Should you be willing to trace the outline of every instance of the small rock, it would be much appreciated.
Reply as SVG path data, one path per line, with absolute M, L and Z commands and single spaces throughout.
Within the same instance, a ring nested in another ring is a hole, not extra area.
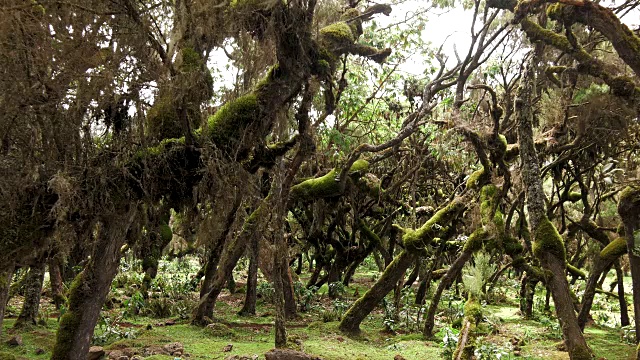
M 397 353 L 394 357 L 394 360 L 406 360 L 402 355 L 398 354 Z
M 228 352 L 232 351 L 233 347 L 233 344 L 229 344 L 225 346 L 224 347 L 222 351 L 224 352 Z
M 174 343 L 167 344 L 163 346 L 163 349 L 170 355 L 182 355 L 184 351 L 184 347 L 182 343 L 178 342 L 174 342 Z
M 12 337 L 7 341 L 7 343 L 8 345 L 13 346 L 22 346 L 23 344 L 23 340 L 21 336 L 20 335 L 16 335 Z
M 103 347 L 99 346 L 91 346 L 89 350 L 89 353 L 87 359 L 90 360 L 97 360 L 102 358 L 105 354 Z
M 149 323 L 146 327 L 146 330 L 152 330 L 153 328 L 154 327 L 150 324 Z
M 514 356 L 521 356 L 521 351 L 517 350 L 513 352 Z
M 108 353 L 108 359 L 113 360 L 119 360 L 122 358 L 120 357 L 127 356 L 120 350 L 113 350 Z
M 167 326 L 171 326 L 176 324 L 175 320 L 170 319 L 164 322 L 166 323 L 163 323 Z
M 35 351 L 36 356 L 37 355 L 41 355 L 45 353 L 45 350 L 41 348 L 37 348 Z
M 268 360 L 322 360 L 322 358 L 307 354 L 303 352 L 293 350 L 283 349 L 273 349 L 266 353 L 265 354 L 265 359 Z

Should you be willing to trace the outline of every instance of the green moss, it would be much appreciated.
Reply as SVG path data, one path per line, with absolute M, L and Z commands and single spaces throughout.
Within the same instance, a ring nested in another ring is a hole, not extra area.
M 335 168 L 325 175 L 317 178 L 306 180 L 296 185 L 291 188 L 290 196 L 294 199 L 305 200 L 310 200 L 320 198 L 324 198 L 337 196 L 341 194 L 342 190 L 338 181 L 336 181 L 338 174 L 337 170 Z M 354 163 L 350 169 L 349 174 L 358 176 L 367 170 L 369 165 L 368 161 L 364 160 L 359 160 Z
M 474 172 L 470 175 L 466 183 L 466 187 L 470 189 L 476 189 L 480 187 L 485 180 L 486 176 L 485 173 L 484 168 L 481 168 L 481 169 Z
M 580 201 L 582 198 L 582 196 L 580 192 L 570 192 L 567 196 L 567 200 L 574 203 Z
M 419 228 L 415 230 L 409 229 L 404 229 L 404 234 L 402 238 L 405 248 L 409 251 L 423 251 L 428 244 L 438 235 L 445 232 L 446 228 L 445 228 L 455 215 L 466 206 L 458 197 L 438 211 L 424 224 Z
M 330 45 L 335 46 L 345 46 L 353 44 L 355 42 L 355 38 L 351 28 L 346 22 L 342 21 L 327 26 L 321 29 L 320 33 L 323 37 Z
M 270 68 L 265 77 L 255 86 L 256 92 L 264 92 L 269 89 L 269 85 L 273 83 L 273 81 L 277 79 L 282 76 L 282 72 L 278 64 L 276 64 Z
M 522 266 L 526 264 L 526 261 L 524 257 L 523 256 L 519 256 L 515 258 L 514 258 L 512 262 L 512 266 L 515 268 L 521 267 Z
M 482 307 L 472 296 L 466 302 L 464 306 L 464 315 L 466 319 L 471 322 L 476 324 L 481 321 L 483 317 Z
M 227 103 L 223 106 L 213 115 L 209 118 L 207 128 L 203 135 L 211 140 L 217 145 L 222 147 L 226 147 L 239 141 L 244 134 L 244 130 L 251 124 L 257 120 L 260 112 L 258 101 L 255 94 L 247 94 Z
M 557 3 L 549 5 L 546 11 L 548 17 L 553 20 L 557 20 L 561 18 L 563 10 L 566 7 L 562 4 L 560 3 Z
M 567 268 L 567 271 L 571 274 L 577 277 L 584 278 L 582 279 L 586 278 L 586 273 L 578 268 L 568 263 L 566 264 Z
M 156 98 L 154 103 L 148 111 L 146 119 L 147 126 L 146 127 L 147 134 L 152 138 L 159 141 L 160 140 L 168 138 L 176 138 L 181 137 L 182 133 L 178 116 L 174 102 L 174 94 L 170 91 L 165 91 L 160 92 Z
M 470 235 L 465 243 L 464 248 L 463 246 L 463 251 L 468 252 L 475 252 L 481 250 L 486 239 L 489 234 L 483 228 L 479 228 Z
M 512 257 L 522 253 L 524 250 L 524 248 L 518 239 L 514 237 L 510 236 L 505 236 L 503 244 L 504 248 L 504 252 L 508 255 Z
M 2 352 L 0 352 L 0 360 L 15 360 L 17 359 L 14 355 Z
M 612 261 L 623 255 L 627 253 L 627 246 L 626 241 L 623 237 L 619 237 L 614 240 L 607 245 L 600 253 L 600 258 L 607 261 Z
M 550 253 L 562 260 L 565 261 L 566 257 L 566 252 L 563 240 L 556 228 L 549 220 L 546 215 L 540 222 L 535 230 L 534 235 L 535 240 L 532 246 L 534 255 L 541 259 L 545 254 Z
M 181 71 L 186 72 L 190 72 L 197 71 L 201 69 L 204 63 L 202 56 L 191 47 L 184 47 L 181 52 L 182 58 L 182 62 L 180 66 Z
M 165 223 L 161 223 L 159 229 L 160 237 L 163 243 L 167 243 L 172 240 L 173 235 L 171 227 L 167 224 Z

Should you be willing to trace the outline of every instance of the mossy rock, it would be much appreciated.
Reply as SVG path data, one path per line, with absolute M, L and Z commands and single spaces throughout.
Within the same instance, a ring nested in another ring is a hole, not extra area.
M 533 252 L 536 257 L 540 258 L 549 253 L 565 262 L 566 256 L 566 252 L 563 240 L 556 228 L 545 215 L 541 220 L 534 232 L 534 243 L 532 244 Z

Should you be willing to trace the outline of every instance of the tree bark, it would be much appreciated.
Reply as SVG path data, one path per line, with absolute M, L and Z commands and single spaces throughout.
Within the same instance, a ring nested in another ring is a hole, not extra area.
M 636 241 L 640 245 L 640 208 L 640 189 L 629 186 L 621 193 L 618 205 L 618 211 L 623 221 L 625 229 L 625 237 L 631 270 L 634 312 L 636 336 L 636 343 L 640 342 L 640 321 L 636 320 L 640 318 L 640 258 Z M 640 358 L 640 351 L 637 351 L 637 357 Z
M 112 281 L 117 272 L 121 254 L 120 250 L 126 241 L 128 230 L 136 214 L 136 207 L 130 208 L 103 220 L 96 241 L 91 258 L 83 270 L 74 280 L 70 288 L 67 312 L 61 318 L 51 359 L 56 360 L 86 360 L 95 327 L 106 296 L 110 290 Z
M 256 314 L 257 288 L 258 260 L 259 242 L 257 237 L 253 237 L 249 244 L 249 251 L 250 259 L 248 271 L 245 298 L 243 306 L 239 313 L 239 315 L 247 316 Z
M 48 265 L 49 267 L 50 284 L 51 288 L 51 293 L 52 297 L 55 307 L 59 310 L 61 306 L 65 303 L 66 299 L 63 293 L 63 279 L 62 277 L 59 256 L 55 255 L 50 258 Z
M 25 294 L 22 309 L 14 325 L 16 329 L 32 326 L 36 325 L 44 279 L 46 263 L 46 257 L 42 256 L 30 266 L 28 275 L 25 281 Z
M 382 275 L 374 285 L 359 299 L 354 303 L 344 316 L 339 327 L 341 331 L 348 333 L 359 333 L 361 323 L 368 314 L 371 313 L 384 297 L 392 290 L 408 268 L 415 260 L 415 256 L 408 251 L 404 250 L 389 264 Z
M 623 281 L 624 279 L 624 275 L 621 266 L 619 258 L 615 263 L 616 274 L 617 278 L 617 284 L 618 296 L 620 305 L 621 319 L 621 326 L 628 326 L 630 323 L 628 312 L 628 308 L 625 296 L 624 285 Z
M 552 275 L 546 278 L 547 286 L 551 289 L 556 311 L 563 333 L 564 339 L 571 360 L 592 359 L 592 353 L 585 340 L 580 328 L 574 309 L 569 286 L 566 276 L 566 255 L 563 242 L 555 227 L 546 217 L 545 197 L 542 185 L 541 173 L 538 162 L 538 158 L 533 138 L 533 130 L 532 126 L 534 115 L 532 105 L 535 92 L 535 77 L 533 64 L 529 63 L 524 70 L 516 102 L 516 108 L 518 115 L 518 126 L 519 148 L 521 160 L 522 179 L 526 189 L 526 197 L 529 214 L 529 223 L 534 234 L 534 243 L 532 247 L 535 256 L 540 260 L 542 267 Z
M 425 325 L 423 331 L 424 336 L 428 338 L 432 337 L 435 323 L 435 314 L 436 314 L 440 299 L 444 290 L 450 286 L 457 277 L 467 261 L 471 258 L 473 252 L 469 251 L 463 251 L 458 257 L 447 271 L 447 272 L 442 278 L 431 300 L 425 319 Z

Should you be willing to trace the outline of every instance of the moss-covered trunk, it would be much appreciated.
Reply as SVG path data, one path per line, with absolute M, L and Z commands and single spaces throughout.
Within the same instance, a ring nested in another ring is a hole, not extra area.
M 640 244 L 640 188 L 637 188 L 629 186 L 621 193 L 618 205 L 618 211 L 623 221 L 625 229 L 625 238 L 631 271 L 634 311 L 635 319 L 640 319 L 640 257 L 638 251 Z M 636 336 L 636 342 L 640 342 L 640 321 L 636 320 L 635 324 Z M 638 351 L 638 358 L 640 358 L 640 351 Z
M 540 261 L 543 268 L 548 273 L 547 284 L 551 290 L 557 314 L 569 355 L 572 360 L 592 359 L 592 354 L 580 329 L 574 309 L 569 286 L 566 276 L 566 255 L 563 240 L 555 227 L 546 216 L 545 194 L 543 190 L 538 157 L 533 138 L 533 124 L 534 114 L 532 106 L 535 89 L 534 84 L 536 80 L 533 65 L 529 64 L 525 69 L 521 81 L 516 102 L 516 109 L 518 116 L 518 126 L 519 150 L 521 159 L 522 179 L 526 189 L 526 199 L 531 229 L 535 230 L 534 242 L 532 246 L 533 253 Z
M 584 330 L 584 328 L 588 319 L 595 295 L 598 281 L 599 278 L 608 264 L 606 264 L 604 260 L 598 257 L 595 262 L 589 274 L 581 304 L 580 311 L 578 315 L 578 322 L 581 329 Z
M 24 283 L 25 287 L 25 295 L 21 311 L 14 325 L 14 328 L 21 328 L 36 325 L 44 279 L 46 263 L 46 259 L 44 257 L 40 257 L 30 266 L 29 271 Z
M 98 232 L 91 258 L 81 273 L 76 276 L 69 290 L 68 305 L 67 310 L 61 319 L 51 360 L 82 360 L 86 359 L 96 324 L 106 296 L 110 290 L 112 281 L 117 272 L 121 255 L 120 251 L 126 240 L 128 231 L 136 213 L 135 208 L 131 208 L 102 220 L 102 226 Z
M 10 264 L 4 272 L 0 273 L 0 336 L 2 333 L 4 316 L 9 296 L 10 287 L 14 272 L 14 265 Z
M 359 326 L 366 316 L 371 313 L 387 294 L 392 290 L 408 268 L 415 260 L 416 256 L 408 251 L 403 251 L 392 261 L 378 280 L 363 296 L 354 303 L 344 316 L 339 327 L 341 331 L 348 333 L 358 333 L 360 330 Z
M 464 266 L 465 263 L 469 261 L 473 253 L 472 251 L 463 251 L 450 267 L 442 278 L 431 300 L 428 312 L 425 316 L 425 325 L 422 333 L 428 338 L 432 337 L 435 323 L 435 316 L 443 291 L 450 286 L 457 277 Z

